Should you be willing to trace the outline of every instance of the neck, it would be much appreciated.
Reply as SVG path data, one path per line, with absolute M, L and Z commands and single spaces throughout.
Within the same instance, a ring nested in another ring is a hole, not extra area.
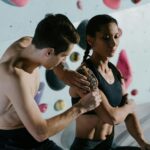
M 15 61 L 14 60 L 14 65 L 13 63 L 14 67 L 24 70 L 26 72 L 31 73 L 35 70 L 34 69 L 38 67 L 39 65 L 31 63 L 33 62 L 28 59 L 24 58 L 20 58 L 18 59 Z
M 37 55 L 35 54 L 34 53 L 34 49 L 33 49 L 30 47 L 27 48 L 23 50 L 16 56 L 12 58 L 11 62 L 11 66 L 14 67 L 24 70 L 25 72 L 32 73 L 36 67 L 37 68 L 39 65 L 39 64 L 34 57 L 34 55 Z
M 98 69 L 99 71 L 99 69 L 103 72 L 108 72 L 110 70 L 108 66 L 109 59 L 105 57 L 105 58 L 98 55 L 92 55 L 91 58 L 92 61 Z

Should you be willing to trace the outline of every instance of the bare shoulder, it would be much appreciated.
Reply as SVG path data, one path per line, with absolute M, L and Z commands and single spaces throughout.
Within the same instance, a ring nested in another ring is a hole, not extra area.
M 26 36 L 27 37 L 23 37 L 16 41 L 16 43 L 18 43 L 21 48 L 24 48 L 31 44 L 32 40 L 32 37 Z
M 8 49 L 13 48 L 18 48 L 16 47 L 24 48 L 28 46 L 32 41 L 32 37 L 28 36 L 23 36 L 25 37 L 22 37 L 12 43 L 8 48 Z
M 2 56 L 0 60 L 0 63 L 6 61 L 11 57 L 15 55 L 16 55 L 16 53 L 20 52 L 20 51 L 30 45 L 32 41 L 32 37 L 26 37 L 28 36 L 24 37 L 23 37 L 17 40 L 10 45 L 5 51 Z

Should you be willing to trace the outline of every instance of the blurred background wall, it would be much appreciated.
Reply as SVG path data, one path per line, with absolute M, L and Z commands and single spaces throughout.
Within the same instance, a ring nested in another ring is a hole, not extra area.
M 148 130 L 149 118 L 150 114 L 149 107 L 144 106 L 149 106 L 150 100 L 150 69 L 149 65 L 150 61 L 150 17 L 149 13 L 150 7 L 150 0 L 105 0 L 36 0 L 1 0 L 0 4 L 0 57 L 7 47 L 14 41 L 23 36 L 33 36 L 35 27 L 40 20 L 44 18 L 45 14 L 52 13 L 61 13 L 66 15 L 74 23 L 75 27 L 79 29 L 79 25 L 84 21 L 86 21 L 95 15 L 104 13 L 109 14 L 116 18 L 123 33 L 120 42 L 117 53 L 113 59 L 110 60 L 117 65 L 121 54 L 125 56 L 124 63 L 130 69 L 128 88 L 129 96 L 135 100 L 139 108 L 138 112 L 145 132 L 145 135 Z M 38 105 L 45 118 L 53 116 L 57 114 L 61 113 L 71 106 L 70 97 L 68 91 L 69 87 L 60 81 L 55 76 L 51 71 L 46 74 L 46 70 L 42 67 L 40 69 L 42 86 L 41 84 L 42 91 L 39 90 Z M 67 149 L 72 141 L 74 136 L 75 123 L 73 122 L 69 127 L 52 138 L 56 143 L 63 147 Z M 79 65 L 81 63 L 84 52 L 84 48 L 80 45 L 76 45 L 73 50 L 72 54 L 67 58 L 67 68 L 75 70 Z M 135 143 L 130 137 L 125 139 L 116 138 L 120 144 L 131 144 L 135 145 Z M 119 137 L 121 133 L 123 129 L 123 124 L 119 128 L 117 136 Z M 82 35 L 82 27 L 84 30 L 84 25 L 83 23 L 80 30 Z M 51 80 L 50 84 L 47 83 L 47 79 Z M 148 133 L 146 138 L 150 139 Z M 57 85 L 53 85 L 54 81 Z M 145 120 L 142 118 L 145 117 Z

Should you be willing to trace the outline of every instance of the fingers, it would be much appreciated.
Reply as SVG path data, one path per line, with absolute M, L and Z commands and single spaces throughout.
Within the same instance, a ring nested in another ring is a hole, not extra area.
M 77 94 L 78 92 L 78 94 L 81 98 L 88 94 L 89 92 L 80 88 L 79 88 L 75 86 L 74 88 L 73 86 L 74 92 L 75 90 Z
M 89 87 L 90 83 L 89 82 L 85 80 L 77 79 L 78 80 L 74 80 L 74 82 L 72 84 L 73 87 L 76 87 L 84 91 L 85 92 L 89 92 L 90 90 L 90 85 Z
M 81 78 L 79 79 L 87 80 L 87 77 L 77 72 L 75 72 L 76 79 L 77 78 Z
M 90 86 L 90 82 L 84 79 L 79 79 L 76 81 L 80 83 L 80 85 L 89 86 Z
M 89 86 L 90 84 L 90 83 L 87 79 L 87 77 L 82 75 L 78 73 L 78 74 L 75 78 L 74 76 L 74 80 L 76 84 L 77 85 L 79 86 L 77 87 L 84 86 Z M 78 76 L 78 77 L 77 78 L 77 76 Z
M 78 83 L 74 84 L 73 83 L 72 87 L 79 90 L 84 93 L 90 92 L 90 87 L 89 86 L 85 86 Z

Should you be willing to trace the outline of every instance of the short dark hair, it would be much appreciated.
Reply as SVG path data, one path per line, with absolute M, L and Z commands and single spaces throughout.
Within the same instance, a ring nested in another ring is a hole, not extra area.
M 44 19 L 40 21 L 36 28 L 35 33 L 33 37 L 32 42 L 36 47 L 36 48 L 43 49 L 41 48 L 51 47 L 55 49 L 55 54 L 60 54 L 58 53 L 62 52 L 66 51 L 70 43 L 71 44 L 75 44 L 79 42 L 79 37 L 78 33 L 73 25 L 70 21 L 65 15 L 61 14 L 54 14 L 56 15 L 51 14 L 47 14 Z

